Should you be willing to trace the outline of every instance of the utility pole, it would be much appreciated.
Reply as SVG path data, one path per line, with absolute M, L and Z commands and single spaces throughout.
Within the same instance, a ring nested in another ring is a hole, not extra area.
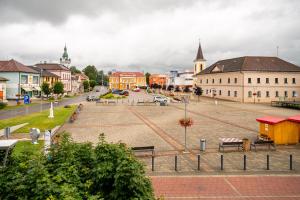
M 275 47 L 277 48 L 277 54 L 276 54 L 278 58 L 279 54 L 279 46 Z

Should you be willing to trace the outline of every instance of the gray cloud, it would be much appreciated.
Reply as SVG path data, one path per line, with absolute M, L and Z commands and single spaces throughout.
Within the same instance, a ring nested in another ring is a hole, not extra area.
M 89 64 L 93 64 L 106 70 L 113 68 L 121 70 L 141 70 L 155 72 L 163 72 L 174 68 L 179 69 L 192 69 L 198 45 L 198 39 L 201 38 L 202 48 L 209 65 L 220 59 L 249 55 L 276 56 L 276 46 L 280 46 L 279 51 L 280 57 L 296 64 L 300 65 L 300 28 L 299 24 L 300 14 L 300 1 L 292 0 L 242 0 L 225 0 L 206 1 L 202 0 L 113 0 L 109 1 L 103 0 L 54 0 L 50 1 L 42 0 L 0 0 L 0 23 L 1 27 L 0 36 L 0 59 L 15 58 L 27 64 L 31 64 L 44 60 L 58 60 L 62 53 L 63 46 L 66 41 L 73 64 L 82 67 Z

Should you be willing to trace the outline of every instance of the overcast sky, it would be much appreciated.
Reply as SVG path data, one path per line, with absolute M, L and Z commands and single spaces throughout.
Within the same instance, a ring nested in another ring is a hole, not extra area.
M 62 56 L 64 44 L 67 44 L 69 55 L 72 60 L 72 64 L 82 69 L 86 65 L 91 64 L 106 71 L 113 69 L 124 71 L 129 70 L 135 70 L 155 72 L 166 72 L 172 69 L 192 69 L 193 64 L 197 51 L 199 39 L 201 39 L 202 49 L 208 65 L 222 59 L 249 55 L 276 56 L 276 46 L 280 47 L 278 56 L 300 66 L 300 1 L 296 0 L 199 0 L 65 0 L 0 0 L 0 60 L 13 58 L 25 64 L 33 64 L 43 61 L 57 61 Z

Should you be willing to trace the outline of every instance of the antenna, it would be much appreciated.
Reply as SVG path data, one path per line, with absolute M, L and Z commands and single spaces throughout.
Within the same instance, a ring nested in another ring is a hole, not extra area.
M 275 47 L 277 48 L 277 54 L 276 54 L 278 58 L 279 54 L 279 46 Z

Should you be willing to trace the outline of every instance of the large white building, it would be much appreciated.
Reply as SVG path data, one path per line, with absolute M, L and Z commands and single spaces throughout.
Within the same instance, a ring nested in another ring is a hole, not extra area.
M 179 72 L 177 71 L 170 71 L 169 75 L 167 77 L 167 81 L 166 81 L 167 86 L 171 85 L 175 87 L 180 87 L 182 89 L 187 86 L 189 87 L 193 87 L 194 81 L 194 77 L 193 79 L 194 72 L 190 71 Z
M 212 97 L 234 101 L 245 102 L 269 102 L 275 100 L 299 100 L 300 88 L 300 67 L 276 57 L 252 56 L 244 56 L 242 57 L 234 58 L 218 61 L 205 69 L 204 59 L 200 60 L 196 59 L 194 72 L 196 77 L 195 84 L 203 89 L 203 96 Z M 200 45 L 199 47 L 197 55 L 202 55 L 202 50 Z

